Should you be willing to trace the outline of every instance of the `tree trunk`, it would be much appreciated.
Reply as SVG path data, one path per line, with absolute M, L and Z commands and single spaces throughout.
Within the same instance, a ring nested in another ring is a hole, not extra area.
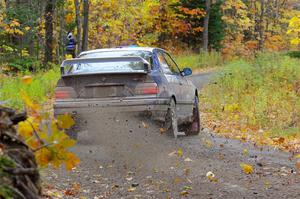
M 82 51 L 86 51 L 88 48 L 88 33 L 89 23 L 88 25 L 89 17 L 89 1 L 87 0 L 83 0 L 83 14 L 84 18 L 83 23 L 83 30 L 82 47 Z
M 46 64 L 53 61 L 53 19 L 55 8 L 55 0 L 48 0 L 46 6 L 44 15 L 45 19 L 45 52 L 44 63 Z
M 81 32 L 81 22 L 80 9 L 80 5 L 79 0 L 74 0 L 75 7 L 76 17 L 77 34 L 76 38 L 78 46 L 77 49 L 77 54 L 79 54 L 81 52 L 82 48 Z
M 205 11 L 206 13 L 204 20 L 204 24 L 203 37 L 203 49 L 204 51 L 208 51 L 208 41 L 209 43 L 208 38 L 209 40 L 208 32 L 209 24 L 210 12 L 211 4 L 211 0 L 207 0 L 205 1 L 206 9 Z
M 259 27 L 258 31 L 259 35 L 259 44 L 258 46 L 259 50 L 262 50 L 264 45 L 264 26 L 263 21 L 264 23 L 265 6 L 265 0 L 262 0 L 260 1 L 261 5 L 261 11 L 259 21 Z

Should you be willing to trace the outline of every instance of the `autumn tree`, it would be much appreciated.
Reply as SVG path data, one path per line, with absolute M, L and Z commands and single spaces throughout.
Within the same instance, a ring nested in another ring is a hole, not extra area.
M 178 13 L 180 18 L 187 24 L 188 28 L 180 37 L 184 43 L 188 43 L 190 48 L 192 48 L 195 50 L 213 48 L 217 50 L 221 49 L 221 42 L 224 36 L 224 23 L 222 20 L 222 13 L 220 10 L 220 6 L 224 2 L 220 0 L 214 1 L 208 1 L 204 0 L 196 1 L 190 1 L 182 0 L 177 3 L 175 7 Z

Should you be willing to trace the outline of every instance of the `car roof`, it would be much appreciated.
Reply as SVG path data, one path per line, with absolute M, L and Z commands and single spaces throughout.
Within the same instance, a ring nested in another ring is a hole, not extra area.
M 122 51 L 144 51 L 153 52 L 154 49 L 159 49 L 165 51 L 165 50 L 159 48 L 151 47 L 118 47 L 116 48 L 107 48 L 91 50 L 87 51 L 81 52 L 79 56 L 83 55 L 96 53 L 101 52 L 105 52 Z

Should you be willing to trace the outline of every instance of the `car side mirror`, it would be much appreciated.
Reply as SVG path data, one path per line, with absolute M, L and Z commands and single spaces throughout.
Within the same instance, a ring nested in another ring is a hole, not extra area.
M 184 76 L 188 76 L 192 75 L 192 69 L 190 68 L 184 68 L 181 72 L 182 75 Z

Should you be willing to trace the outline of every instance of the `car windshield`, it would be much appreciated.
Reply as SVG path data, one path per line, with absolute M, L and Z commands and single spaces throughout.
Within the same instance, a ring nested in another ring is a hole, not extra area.
M 138 58 L 118 59 L 104 59 L 89 59 L 91 58 L 86 59 L 82 58 L 82 59 L 75 60 L 68 62 L 68 61 L 63 64 L 63 75 L 80 74 L 104 73 L 114 73 L 135 72 L 145 72 L 145 64 L 142 59 Z

